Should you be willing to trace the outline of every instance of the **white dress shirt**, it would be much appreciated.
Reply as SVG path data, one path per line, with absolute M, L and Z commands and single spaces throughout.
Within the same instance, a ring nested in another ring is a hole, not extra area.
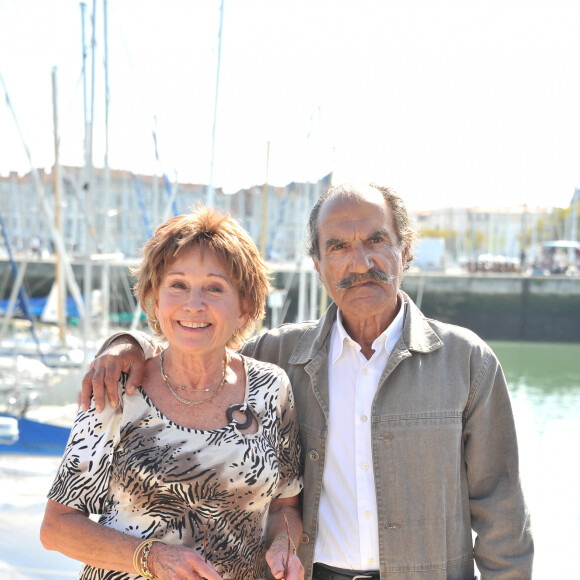
M 375 489 L 371 439 L 371 408 L 380 378 L 392 349 L 401 335 L 404 321 L 404 308 L 400 308 L 396 317 L 389 327 L 373 342 L 374 353 L 368 361 L 362 353 L 360 345 L 350 338 L 342 324 L 340 310 L 332 329 L 328 364 L 329 384 L 329 415 L 326 457 L 319 511 L 319 522 L 315 546 L 314 562 L 340 568 L 358 570 L 377 570 L 379 566 L 379 548 L 376 493 Z

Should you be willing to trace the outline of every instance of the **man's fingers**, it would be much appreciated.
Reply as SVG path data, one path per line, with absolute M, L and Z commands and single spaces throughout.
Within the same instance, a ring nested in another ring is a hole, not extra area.
M 105 404 L 105 369 L 101 366 L 97 367 L 93 373 L 91 385 L 95 402 L 95 408 L 97 412 L 101 412 L 104 408 Z
M 93 387 L 92 385 L 94 370 L 91 366 L 82 379 L 80 397 L 80 406 L 84 411 L 88 410 L 90 405 Z
M 105 407 L 106 397 L 110 401 L 111 407 L 115 408 L 119 405 L 118 383 L 122 372 L 128 373 L 127 393 L 132 394 L 137 386 L 141 385 L 145 366 L 145 359 L 143 350 L 133 338 L 123 336 L 117 339 L 119 342 L 108 345 L 104 351 L 92 361 L 89 369 L 83 378 L 80 396 L 80 403 L 85 412 L 90 407 L 92 395 L 94 399 L 96 412 L 101 412 Z
M 128 394 L 133 394 L 136 388 L 142 384 L 142 382 L 145 366 L 144 360 L 140 359 L 137 359 L 133 361 L 131 366 L 129 370 L 127 383 L 126 388 Z
M 107 364 L 105 368 L 103 383 L 106 394 L 112 407 L 116 408 L 119 402 L 118 391 L 118 382 L 121 374 L 120 370 L 113 360 L 113 363 Z M 94 383 L 93 387 L 96 392 L 96 387 Z
M 96 364 L 94 360 L 83 378 L 80 397 L 83 410 L 87 411 L 91 403 L 91 397 L 94 396 L 95 404 L 95 408 L 99 413 L 104 409 L 105 403 L 105 391 L 109 398 L 113 407 L 116 407 L 118 403 L 117 381 L 111 378 L 115 375 L 107 371 L 102 365 Z

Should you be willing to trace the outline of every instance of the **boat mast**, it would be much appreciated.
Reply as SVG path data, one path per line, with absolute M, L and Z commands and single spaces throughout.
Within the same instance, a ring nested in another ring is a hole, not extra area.
M 105 83 L 105 145 L 104 168 L 104 208 L 103 249 L 105 256 L 111 251 L 110 242 L 110 213 L 109 209 L 110 201 L 110 175 L 108 154 L 109 152 L 109 106 L 110 102 L 108 68 L 108 4 L 107 0 L 103 0 L 104 40 L 104 61 Z M 103 262 L 103 270 L 101 291 L 102 297 L 102 331 L 104 335 L 108 334 L 109 325 L 110 261 L 106 256 Z
M 95 235 L 96 231 L 94 219 L 95 212 L 93 211 L 92 202 L 94 172 L 93 163 L 93 131 L 94 109 L 95 75 L 95 52 L 96 40 L 95 36 L 96 0 L 93 0 L 93 11 L 91 17 L 92 28 L 91 43 L 91 87 L 90 100 L 88 97 L 86 71 L 86 63 L 87 57 L 85 39 L 85 14 L 86 4 L 81 2 L 83 57 L 83 81 L 85 138 L 84 146 L 85 160 L 83 189 L 85 194 L 85 216 L 87 225 L 86 230 L 85 245 L 85 249 L 87 256 L 94 252 L 95 248 Z
M 216 82 L 214 104 L 214 111 L 212 133 L 212 145 L 209 183 L 207 188 L 206 201 L 206 205 L 209 207 L 213 206 L 215 198 L 215 191 L 213 183 L 214 160 L 215 152 L 215 140 L 218 102 L 221 59 L 222 36 L 224 5 L 224 0 L 221 0 L 220 7 L 220 18 L 218 38 L 218 53 L 216 77 Z
M 60 144 L 58 111 L 57 68 L 53 66 L 52 73 L 53 106 L 54 142 L 55 158 L 53 176 L 54 209 L 55 229 L 62 234 L 61 194 L 62 188 L 62 180 L 60 162 Z M 62 261 L 63 257 L 58 246 L 55 243 L 55 251 L 56 255 L 55 266 L 55 280 L 57 291 L 57 322 L 59 333 L 59 338 L 62 346 L 65 346 L 65 335 L 66 313 L 65 309 L 66 297 Z
M 85 315 L 85 310 L 81 294 L 76 283 L 70 262 L 66 257 L 66 251 L 63 239 L 59 231 L 54 226 L 55 221 L 54 216 L 44 192 L 44 187 L 39 175 L 38 171 L 34 166 L 29 148 L 25 140 L 9 97 L 8 92 L 1 74 L 0 75 L 0 83 L 4 88 L 6 103 L 14 120 L 16 128 L 22 143 L 30 165 L 30 174 L 32 178 L 37 197 L 47 219 L 47 223 L 51 231 L 52 239 L 62 256 L 65 277 L 70 291 L 77 305 L 78 310 L 81 317 Z
M 270 141 L 267 142 L 266 157 L 266 172 L 265 179 L 262 190 L 262 213 L 261 230 L 260 253 L 265 262 L 267 258 L 267 219 L 268 205 L 269 173 L 269 157 Z M 257 325 L 257 331 L 260 332 L 262 328 L 263 321 L 260 319 Z
M 261 236 L 260 249 L 262 257 L 265 261 L 268 258 L 267 253 L 267 231 L 268 209 L 269 174 L 269 163 L 270 141 L 267 142 L 266 157 L 266 169 L 265 180 L 262 189 L 262 209 L 261 232 Z
M 84 167 L 83 186 L 85 209 L 85 227 L 84 246 L 85 261 L 83 271 L 84 282 L 83 287 L 85 315 L 82 319 L 82 327 L 83 343 L 86 345 L 91 333 L 92 305 L 92 266 L 90 260 L 90 255 L 93 250 L 93 236 L 94 230 L 92 205 L 91 201 L 93 172 L 92 171 L 92 133 L 91 129 L 92 119 L 89 123 L 89 109 L 87 85 L 87 46 L 85 32 L 85 18 L 86 6 L 85 2 L 80 2 L 81 14 L 82 42 L 82 68 L 83 92 L 84 138 Z M 82 366 L 86 367 L 86 360 Z

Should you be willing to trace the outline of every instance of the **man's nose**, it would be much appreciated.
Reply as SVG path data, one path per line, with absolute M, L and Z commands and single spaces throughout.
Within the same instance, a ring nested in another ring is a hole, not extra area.
M 372 252 L 363 244 L 354 246 L 352 251 L 351 268 L 352 272 L 360 272 L 358 273 L 366 272 L 373 267 L 374 263 L 372 256 Z

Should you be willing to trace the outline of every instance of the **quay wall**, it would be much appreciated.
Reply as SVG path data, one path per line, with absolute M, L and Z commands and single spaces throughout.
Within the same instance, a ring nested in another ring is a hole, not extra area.
M 580 277 L 553 276 L 529 276 L 493 273 L 455 274 L 432 272 L 410 272 L 404 277 L 403 288 L 420 306 L 426 316 L 469 328 L 486 340 L 512 340 L 562 342 L 580 342 Z M 54 260 L 29 260 L 24 279 L 24 286 L 29 296 L 37 297 L 47 296 L 54 281 Z M 135 265 L 135 261 L 121 260 L 110 264 L 111 298 L 117 301 L 118 310 L 132 310 L 130 287 L 135 281 L 128 275 L 128 265 Z M 9 262 L 0 258 L 0 298 L 7 299 L 14 281 Z M 293 276 L 289 291 L 291 301 L 285 321 L 293 321 L 296 317 L 299 276 Z M 84 286 L 85 264 L 72 262 L 73 272 L 82 293 Z M 100 288 L 102 276 L 100 267 L 94 263 L 91 269 L 92 288 Z M 276 277 L 276 286 L 285 288 L 289 271 L 279 271 Z
M 414 273 L 406 275 L 402 287 L 421 307 L 426 316 L 469 328 L 486 340 L 513 340 L 559 342 L 580 342 L 580 277 L 552 276 L 524 276 L 516 274 L 501 274 L 449 275 L 434 273 Z
M 25 267 L 23 286 L 29 298 L 40 298 L 48 296 L 55 280 L 55 261 L 54 257 L 17 261 L 18 268 Z M 131 288 L 135 281 L 134 277 L 129 274 L 129 266 L 137 266 L 138 260 L 128 260 L 122 259 L 109 262 L 109 286 L 110 296 L 115 308 L 120 311 L 133 311 L 134 305 Z M 77 260 L 73 259 L 71 265 L 75 280 L 82 295 L 85 290 L 85 277 L 90 278 L 90 287 L 94 290 L 100 290 L 102 286 L 103 275 L 102 262 L 96 261 Z M 7 259 L 0 258 L 0 299 L 8 299 L 15 281 L 10 263 Z

